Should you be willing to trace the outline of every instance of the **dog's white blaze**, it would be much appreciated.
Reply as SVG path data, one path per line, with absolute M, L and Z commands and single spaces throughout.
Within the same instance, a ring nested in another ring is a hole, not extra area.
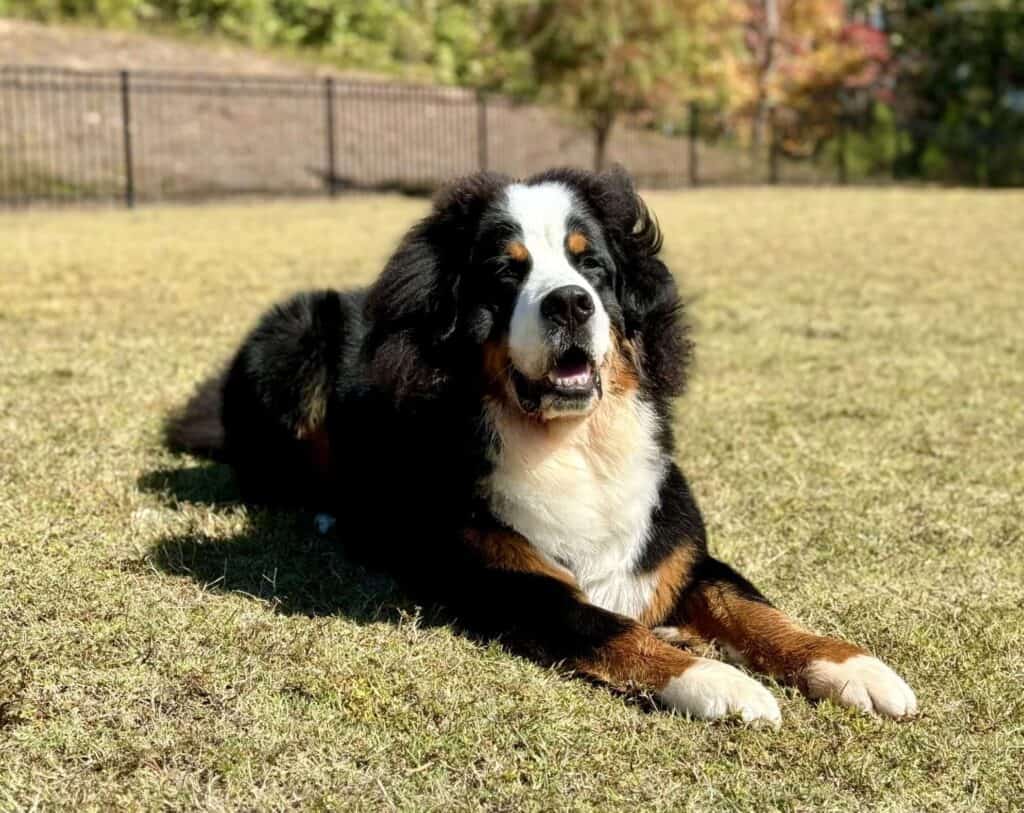
M 511 317 L 509 336 L 509 350 L 512 363 L 526 376 L 538 378 L 545 374 L 550 355 L 539 306 L 543 298 L 554 289 L 568 285 L 576 285 L 586 290 L 594 300 L 595 312 L 588 323 L 594 353 L 598 364 L 603 361 L 610 347 L 610 320 L 596 292 L 587 280 L 570 265 L 564 251 L 568 220 L 574 204 L 571 191 L 562 184 L 552 182 L 533 185 L 513 184 L 507 190 L 506 208 L 509 215 L 520 227 L 524 244 L 531 257 L 531 269 L 522 286 Z
M 776 727 L 781 723 L 781 714 L 776 698 L 762 685 L 730 665 L 707 659 L 699 659 L 696 663 L 684 671 L 681 675 L 671 678 L 666 686 L 657 693 L 660 700 L 673 708 L 699 719 L 716 719 L 736 714 L 745 722 L 765 721 Z
M 498 519 L 520 533 L 548 559 L 569 569 L 591 603 L 637 619 L 650 603 L 657 583 L 654 574 L 634 574 L 634 567 L 642 553 L 668 463 L 656 440 L 656 419 L 652 409 L 634 396 L 609 392 L 587 420 L 550 424 L 541 429 L 499 404 L 491 405 L 491 416 L 502 443 L 487 485 L 491 507 Z
M 827 698 L 843 706 L 854 707 L 866 712 L 897 718 L 912 715 L 917 712 L 917 702 L 914 692 L 891 668 L 877 658 L 866 655 L 858 655 L 838 663 L 822 660 L 813 661 L 803 674 L 809 696 L 813 698 Z

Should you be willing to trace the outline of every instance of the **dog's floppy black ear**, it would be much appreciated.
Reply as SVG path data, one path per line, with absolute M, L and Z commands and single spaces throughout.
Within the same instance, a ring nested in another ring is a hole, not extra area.
M 491 173 L 479 173 L 459 180 L 442 189 L 435 198 L 431 213 L 409 231 L 368 293 L 366 313 L 371 328 L 367 345 L 375 377 L 403 397 L 414 392 L 427 396 L 443 388 L 451 342 L 458 329 L 460 278 L 470 263 L 482 216 L 511 181 L 503 176 Z
M 692 352 L 682 302 L 675 279 L 659 257 L 662 246 L 662 234 L 656 218 L 636 191 L 629 175 L 620 166 L 596 177 L 598 190 L 591 203 L 602 222 L 617 264 L 617 297 L 622 308 L 626 338 L 635 342 L 640 350 L 645 376 L 658 391 L 670 395 L 680 394 L 684 388 L 686 371 Z

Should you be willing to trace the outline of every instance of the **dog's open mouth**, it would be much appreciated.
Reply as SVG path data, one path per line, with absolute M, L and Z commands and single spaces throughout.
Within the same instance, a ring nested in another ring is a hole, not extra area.
M 548 372 L 539 379 L 528 378 L 517 370 L 513 370 L 512 378 L 519 404 L 525 412 L 553 415 L 569 415 L 589 412 L 595 398 L 601 398 L 601 383 L 600 374 L 590 354 L 581 347 L 575 346 L 555 357 Z

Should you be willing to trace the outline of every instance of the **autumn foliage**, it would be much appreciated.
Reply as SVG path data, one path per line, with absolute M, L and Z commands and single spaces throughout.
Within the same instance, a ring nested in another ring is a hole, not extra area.
M 883 33 L 849 19 L 842 0 L 732 0 L 710 3 L 699 0 L 541 0 L 495 4 L 491 22 L 498 53 L 521 51 L 523 58 L 514 81 L 495 73 L 497 87 L 546 98 L 577 112 L 594 131 L 596 163 L 601 166 L 608 134 L 618 118 L 626 114 L 664 121 L 680 120 L 687 101 L 710 102 L 742 127 L 735 128 L 757 148 L 769 136 L 776 147 L 792 156 L 812 156 L 834 133 L 847 108 L 862 106 L 884 86 L 889 56 L 887 40 Z
M 750 117 L 757 128 L 759 117 L 771 111 L 777 147 L 792 155 L 811 153 L 834 134 L 841 118 L 882 91 L 891 56 L 885 34 L 865 24 L 850 21 L 843 0 L 778 0 L 773 4 L 758 0 L 744 0 L 740 5 L 744 31 L 744 55 L 736 60 L 729 95 L 734 113 Z M 775 5 L 774 26 L 768 7 Z

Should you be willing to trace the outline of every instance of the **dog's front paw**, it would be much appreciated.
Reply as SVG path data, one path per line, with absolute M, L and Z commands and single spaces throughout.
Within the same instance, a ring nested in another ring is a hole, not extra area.
M 808 696 L 815 699 L 829 699 L 843 706 L 858 708 L 868 713 L 898 718 L 914 715 L 917 711 L 917 701 L 913 691 L 893 670 L 880 660 L 868 655 L 856 655 L 839 662 L 835 662 L 821 659 L 812 661 L 803 673 L 803 681 Z
M 714 660 L 700 658 L 680 675 L 670 679 L 668 683 L 658 694 L 660 700 L 675 709 L 700 719 L 716 719 L 737 715 L 745 722 L 765 721 L 776 727 L 781 723 L 781 715 L 777 701 L 764 686 L 735 668 Z

